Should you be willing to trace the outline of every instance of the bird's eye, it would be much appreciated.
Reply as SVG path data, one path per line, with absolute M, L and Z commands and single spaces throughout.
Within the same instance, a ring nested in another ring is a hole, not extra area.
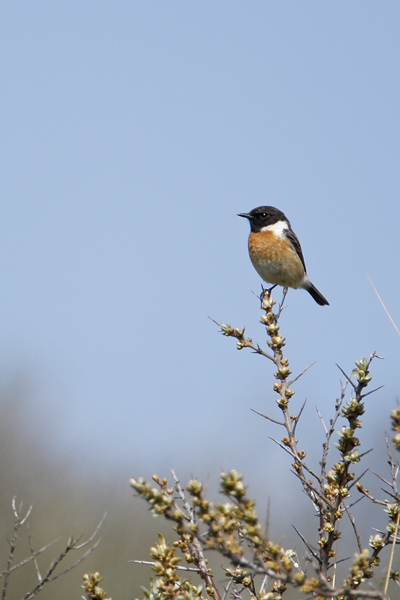
M 268 214 L 269 213 L 263 212 L 261 215 L 261 216 L 263 219 L 267 218 Z

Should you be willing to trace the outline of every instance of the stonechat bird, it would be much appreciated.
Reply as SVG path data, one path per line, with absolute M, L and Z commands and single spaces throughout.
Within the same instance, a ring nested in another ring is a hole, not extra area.
M 249 219 L 251 229 L 248 242 L 249 252 L 252 263 L 261 278 L 274 286 L 278 285 L 287 288 L 302 288 L 309 292 L 316 302 L 320 305 L 330 305 L 324 297 L 311 282 L 307 275 L 305 263 L 299 241 L 292 229 L 289 221 L 283 212 L 272 206 L 261 206 L 248 213 L 242 213 L 237 215 Z

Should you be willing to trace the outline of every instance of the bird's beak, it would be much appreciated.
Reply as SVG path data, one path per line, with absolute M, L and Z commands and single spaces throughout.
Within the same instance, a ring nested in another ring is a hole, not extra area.
M 249 219 L 250 220 L 254 217 L 251 214 L 247 213 L 240 213 L 236 215 L 242 217 Z

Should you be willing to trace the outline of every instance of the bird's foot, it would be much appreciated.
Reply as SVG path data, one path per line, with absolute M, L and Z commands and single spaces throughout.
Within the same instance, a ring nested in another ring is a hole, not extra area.
M 270 297 L 272 290 L 278 285 L 276 284 L 274 285 L 269 288 L 264 288 L 264 287 L 261 283 L 261 288 L 262 290 L 260 295 L 260 299 L 261 301 L 263 300 L 265 296 Z

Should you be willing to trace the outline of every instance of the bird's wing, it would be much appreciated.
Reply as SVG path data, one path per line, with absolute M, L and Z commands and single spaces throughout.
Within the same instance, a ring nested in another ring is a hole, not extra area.
M 305 273 L 306 272 L 306 268 L 304 259 L 300 243 L 297 237 L 294 232 L 290 229 L 285 229 L 284 232 L 285 237 L 286 237 L 299 257 L 303 265 L 304 269 Z

